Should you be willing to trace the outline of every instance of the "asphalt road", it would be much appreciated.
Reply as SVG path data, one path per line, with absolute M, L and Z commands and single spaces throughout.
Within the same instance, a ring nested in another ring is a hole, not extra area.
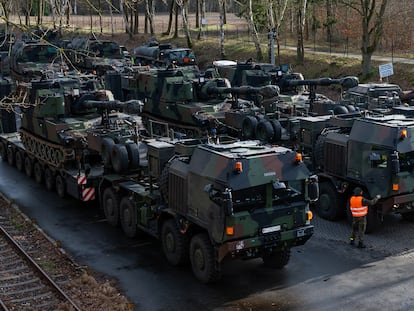
M 134 239 L 126 239 L 119 229 L 108 225 L 97 207 L 69 199 L 61 199 L 2 161 L 0 167 L 0 192 L 13 199 L 28 216 L 34 219 L 53 239 L 61 241 L 67 252 L 80 264 L 118 280 L 123 291 L 136 306 L 136 310 L 150 311 L 201 310 L 377 310 L 414 310 L 414 239 L 414 224 L 403 222 L 400 218 L 392 216 L 387 218 L 383 229 L 367 237 L 368 249 L 361 250 L 347 244 L 349 228 L 346 222 L 329 222 L 315 218 L 315 234 L 305 245 L 293 249 L 291 261 L 284 269 L 277 271 L 266 269 L 260 259 L 248 261 L 229 261 L 225 263 L 222 282 L 212 285 L 204 285 L 195 280 L 189 267 L 178 268 L 170 266 L 164 258 L 158 241 L 145 236 Z

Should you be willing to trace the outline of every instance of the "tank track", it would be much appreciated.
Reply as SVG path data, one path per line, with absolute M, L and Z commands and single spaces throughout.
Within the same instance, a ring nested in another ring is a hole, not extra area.
M 69 148 L 65 148 L 64 146 L 45 141 L 45 140 L 35 136 L 28 132 L 23 129 L 20 130 L 22 142 L 26 150 L 26 152 L 30 154 L 52 166 L 58 168 L 63 167 L 66 162 L 70 161 L 75 159 L 75 151 Z

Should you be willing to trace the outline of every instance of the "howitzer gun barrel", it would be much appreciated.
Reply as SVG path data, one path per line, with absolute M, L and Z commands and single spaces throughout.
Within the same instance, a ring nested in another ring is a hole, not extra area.
M 93 108 L 105 110 L 118 110 L 122 109 L 127 112 L 132 113 L 137 113 L 141 112 L 143 104 L 140 100 L 131 100 L 124 102 L 117 100 L 100 101 L 94 100 L 86 100 L 88 101 L 83 102 L 82 107 L 84 109 Z
M 287 86 L 300 86 L 304 85 L 313 86 L 327 86 L 336 84 L 337 85 L 341 85 L 343 88 L 348 89 L 356 86 L 360 83 L 359 82 L 358 78 L 354 76 L 343 77 L 345 78 L 335 79 L 330 78 L 308 79 L 304 79 L 302 80 L 298 79 L 284 80 L 283 83 Z
M 278 86 L 274 85 L 265 85 L 267 86 L 255 87 L 250 86 L 230 87 L 209 87 L 206 91 L 210 94 L 226 94 L 241 95 L 258 94 L 262 95 L 267 98 L 274 97 L 278 96 L 280 94 L 280 90 Z

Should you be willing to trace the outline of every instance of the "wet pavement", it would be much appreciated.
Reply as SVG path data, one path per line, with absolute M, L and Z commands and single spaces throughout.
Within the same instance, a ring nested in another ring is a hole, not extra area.
M 197 310 L 356 310 L 412 310 L 414 306 L 414 263 L 413 242 L 414 224 L 406 222 L 395 216 L 387 217 L 382 229 L 366 237 L 368 248 L 361 250 L 347 244 L 350 229 L 346 222 L 330 222 L 316 218 L 313 222 L 315 226 L 315 234 L 305 245 L 293 249 L 291 261 L 284 270 L 275 271 L 265 268 L 260 259 L 247 261 L 229 261 L 224 264 L 222 281 L 213 285 L 200 284 L 193 276 L 189 267 L 171 267 L 164 258 L 158 241 L 145 235 L 132 239 L 125 238 L 120 229 L 109 226 L 98 207 L 69 199 L 61 199 L 54 193 L 48 191 L 2 161 L 0 167 L 0 192 L 13 199 L 26 214 L 37 222 L 53 239 L 61 241 L 67 252 L 80 264 L 116 279 L 128 298 L 136 304 L 136 310 L 152 311 Z

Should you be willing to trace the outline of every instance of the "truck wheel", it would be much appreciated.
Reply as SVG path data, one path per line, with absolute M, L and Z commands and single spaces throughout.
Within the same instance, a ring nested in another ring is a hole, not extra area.
M 128 152 L 126 147 L 122 144 L 115 144 L 112 149 L 111 156 L 112 167 L 116 173 L 121 173 L 125 172 L 128 168 Z
M 414 212 L 404 212 L 406 213 L 401 213 L 402 218 L 406 221 L 413 222 L 414 220 Z
M 24 160 L 24 164 L 25 174 L 29 177 L 31 177 L 33 173 L 33 163 L 30 157 L 28 156 L 26 156 Z
M 330 220 L 336 220 L 341 218 L 344 214 L 345 210 L 345 206 L 344 201 L 340 194 L 336 192 L 333 185 L 329 182 L 321 182 L 319 192 L 320 193 L 318 201 L 316 203 L 316 210 L 319 216 L 325 219 Z
M 242 124 L 242 134 L 245 139 L 254 139 L 256 128 L 258 122 L 256 118 L 253 116 L 246 116 L 243 121 Z
M 15 164 L 15 152 L 13 148 L 12 147 L 8 147 L 7 150 L 7 159 L 8 163 L 10 166 L 14 166 Z
M 21 151 L 17 151 L 15 157 L 16 167 L 21 173 L 24 169 L 24 153 Z
M 124 197 L 121 199 L 120 206 L 120 218 L 121 226 L 125 235 L 131 238 L 136 237 L 137 233 L 137 210 L 135 205 L 128 197 Z
M 106 167 L 111 165 L 111 156 L 112 148 L 115 144 L 114 140 L 113 139 L 109 137 L 106 137 L 102 139 L 101 154 L 103 162 Z
M 0 155 L 3 161 L 7 161 L 7 147 L 5 143 L 0 142 Z
M 50 168 L 46 168 L 44 173 L 45 185 L 47 190 L 51 191 L 54 189 L 55 185 L 55 178 L 51 169 Z
M 187 235 L 181 233 L 174 219 L 169 219 L 163 223 L 162 230 L 162 243 L 163 251 L 169 263 L 173 265 L 181 265 L 187 263 L 189 258 L 189 240 Z
M 216 281 L 220 278 L 220 272 L 216 265 L 214 249 L 207 234 L 202 233 L 196 235 L 191 239 L 190 246 L 190 258 L 192 269 L 194 274 L 198 280 L 204 283 L 208 283 Z
M 265 143 L 269 142 L 273 140 L 274 132 L 274 130 L 271 123 L 268 120 L 264 119 L 259 122 L 258 123 L 256 129 L 256 138 Z
M 60 198 L 64 198 L 66 195 L 66 183 L 63 177 L 59 174 L 58 174 L 55 179 L 55 185 L 56 191 L 58 195 Z
M 40 163 L 39 162 L 35 162 L 33 166 L 34 174 L 35 181 L 40 184 L 43 182 L 43 169 Z
M 285 250 L 276 251 L 269 253 L 266 254 L 262 257 L 264 265 L 267 267 L 275 269 L 280 269 L 287 265 L 290 259 L 290 249 L 283 249 Z
M 106 218 L 108 223 L 113 226 L 117 226 L 119 221 L 119 197 L 111 187 L 109 187 L 104 190 L 102 199 L 104 212 Z
M 366 229 L 366 233 L 371 233 L 377 230 L 378 230 L 379 227 L 381 223 L 377 210 L 376 206 L 372 206 L 368 208 L 367 221 Z

